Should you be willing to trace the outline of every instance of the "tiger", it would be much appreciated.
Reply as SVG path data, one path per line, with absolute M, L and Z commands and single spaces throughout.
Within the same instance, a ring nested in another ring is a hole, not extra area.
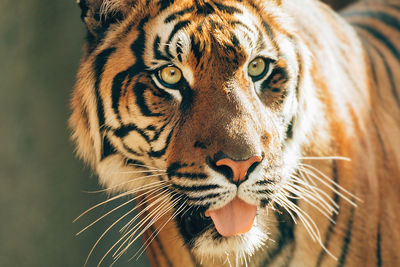
M 78 0 L 87 35 L 71 101 L 72 112 L 69 123 L 77 155 L 93 169 L 112 201 L 124 197 L 129 208 L 125 216 L 130 221 L 121 229 L 121 236 L 99 262 L 99 266 L 108 257 L 115 262 L 139 240 L 143 243 L 137 255 L 147 253 L 151 266 L 400 266 L 400 60 L 400 1 L 360 1 L 337 13 L 318 0 Z M 110 228 L 114 227 L 122 218 L 116 218 Z M 92 251 L 105 235 L 107 230 L 95 244 Z

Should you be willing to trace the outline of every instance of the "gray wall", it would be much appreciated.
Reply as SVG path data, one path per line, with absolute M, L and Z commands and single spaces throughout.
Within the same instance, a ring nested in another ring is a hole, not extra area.
M 66 124 L 69 113 L 68 102 L 81 51 L 84 35 L 84 29 L 80 21 L 79 9 L 74 0 L 31 0 L 27 1 L 1 0 L 0 5 L 0 266 L 82 266 L 91 247 L 106 226 L 112 222 L 111 218 L 76 238 L 74 234 L 114 205 L 109 205 L 94 212 L 73 224 L 72 220 L 83 211 L 106 198 L 105 194 L 90 194 L 82 192 L 98 190 L 96 177 L 90 175 L 90 171 L 75 159 Z M 118 233 L 113 232 L 100 245 L 88 266 L 94 266 L 104 253 L 119 237 Z M 126 264 L 129 257 L 125 257 L 115 266 L 146 266 L 142 261 Z M 113 218 L 122 215 L 122 211 Z
M 105 194 L 89 194 L 82 191 L 91 191 L 99 189 L 96 180 L 84 166 L 73 157 L 73 148 L 70 142 L 66 123 L 69 113 L 68 102 L 80 54 L 80 49 L 84 36 L 84 29 L 80 21 L 78 8 L 73 0 L 31 0 L 27 1 L 1 0 L 0 5 L 0 266 L 82 266 L 87 255 L 97 238 L 112 222 L 112 217 L 77 238 L 74 234 L 114 205 L 109 205 L 94 212 L 73 224 L 73 219 L 83 211 L 106 198 Z M 100 243 L 88 265 L 93 267 L 106 251 L 119 237 L 118 233 L 113 232 Z M 128 256 L 119 261 L 116 266 L 146 266 L 145 257 L 127 264 Z M 124 211 L 115 214 L 113 218 L 118 218 Z M 136 249 L 132 249 L 128 255 L 132 255 Z

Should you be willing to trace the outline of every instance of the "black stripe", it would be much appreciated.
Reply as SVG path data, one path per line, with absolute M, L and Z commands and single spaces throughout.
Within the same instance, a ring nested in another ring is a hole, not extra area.
M 218 3 L 214 2 L 214 4 L 219 10 L 227 13 L 231 15 L 235 13 L 241 14 L 243 13 L 242 10 L 238 9 L 238 8 L 222 4 L 223 3 Z
M 259 185 L 270 185 L 275 183 L 274 181 L 270 180 L 261 180 L 263 181 L 258 181 L 254 184 Z
M 165 143 L 164 148 L 158 151 L 154 151 L 152 147 L 152 151 L 148 153 L 149 156 L 155 158 L 159 158 L 165 155 L 167 149 L 170 143 L 174 130 L 171 130 L 167 138 Z M 174 126 L 173 129 L 175 128 Z
M 158 3 L 160 7 L 159 12 L 161 12 L 166 9 L 174 3 L 174 0 L 160 0 L 159 3 Z
M 158 117 L 166 115 L 162 113 L 152 112 L 146 102 L 146 98 L 145 98 L 144 94 L 147 89 L 149 89 L 149 86 L 143 83 L 139 82 L 137 82 L 134 86 L 133 90 L 135 94 L 136 98 L 136 103 L 139 108 L 141 112 L 144 116 L 153 117 Z
M 383 43 L 392 53 L 396 58 L 398 60 L 400 60 L 400 53 L 395 46 L 384 34 L 380 32 L 376 29 L 370 26 L 359 23 L 353 23 L 355 26 L 368 32 L 372 35 L 377 39 Z
M 178 31 L 179 31 L 183 28 L 190 24 L 190 21 L 188 20 L 184 20 L 179 22 L 175 25 L 168 38 L 167 44 L 170 44 L 171 41 Z M 172 55 L 170 51 L 170 45 L 166 45 L 165 48 L 166 48 L 165 51 L 168 56 L 168 57 L 172 58 Z
M 106 64 L 110 56 L 114 53 L 116 49 L 114 48 L 110 48 L 103 51 L 97 55 L 95 61 L 94 60 L 95 83 L 95 90 L 97 105 L 97 112 L 99 127 L 101 129 L 105 122 L 105 117 L 103 103 L 100 93 L 100 85 L 105 67 Z
M 386 4 L 386 6 L 390 6 L 390 7 L 398 10 L 399 12 L 400 10 L 400 5 L 392 4 Z
M 334 187 L 333 200 L 335 204 L 339 206 L 340 198 L 338 194 L 336 193 L 338 190 L 337 185 L 339 176 L 337 163 L 334 161 L 332 165 L 332 178 L 334 182 L 332 185 Z M 327 230 L 325 234 L 324 247 L 328 249 L 330 240 L 336 226 L 336 224 L 331 222 L 336 222 L 338 217 L 338 213 L 332 213 L 330 223 Z M 326 254 L 326 250 L 323 249 L 322 248 L 317 260 L 316 267 L 320 267 Z
M 259 194 L 268 195 L 272 195 L 270 194 L 274 193 L 274 191 L 269 189 L 262 189 L 264 190 L 259 190 L 255 191 L 255 193 Z
M 215 198 L 220 197 L 227 194 L 227 192 L 223 193 L 214 193 L 203 196 L 195 197 L 188 197 L 187 200 L 190 201 L 194 201 L 192 202 L 198 201 L 202 201 L 211 199 Z
M 266 45 L 264 41 L 263 35 L 260 29 L 256 26 L 257 31 L 258 35 L 257 42 L 257 49 L 259 49 L 261 51 L 265 49 L 266 47 Z
M 381 234 L 380 223 L 378 226 L 377 238 L 376 253 L 377 263 L 377 267 L 381 267 L 382 266 L 382 262 L 381 245 Z
M 381 21 L 387 25 L 396 29 L 396 30 L 400 30 L 400 21 L 398 18 L 391 15 L 387 13 L 375 11 L 346 11 L 340 14 L 344 15 L 346 17 L 350 17 L 359 16 L 372 18 L 377 19 Z
M 129 165 L 127 166 L 131 165 L 135 167 L 136 168 L 142 168 L 147 170 L 149 168 L 144 167 L 147 165 L 145 163 L 138 160 L 131 159 L 127 159 L 126 161 L 126 165 Z M 144 165 L 142 166 L 137 166 L 139 165 Z
M 105 159 L 106 158 L 111 155 L 115 154 L 116 152 L 115 148 L 113 146 L 110 142 L 108 138 L 108 137 L 105 136 L 103 140 L 101 156 L 101 160 Z
M 208 190 L 217 189 L 221 187 L 218 185 L 213 184 L 209 185 L 190 186 L 183 186 L 175 184 L 172 185 L 172 186 L 177 189 L 181 191 L 204 191 Z
M 154 57 L 155 59 L 162 60 L 168 60 L 168 58 L 163 55 L 159 49 L 160 43 L 161 38 L 159 37 L 161 36 L 157 35 L 154 41 L 153 47 Z
M 265 31 L 270 39 L 274 45 L 274 47 L 278 47 L 275 41 L 275 36 L 272 29 L 268 23 L 266 21 L 262 20 L 262 25 Z
M 355 208 L 353 205 L 350 212 L 350 217 L 347 224 L 345 235 L 343 242 L 341 255 L 338 262 L 338 267 L 344 267 L 346 262 L 347 256 L 349 251 L 349 247 L 352 239 L 352 230 L 354 219 L 355 212 Z
M 294 122 L 295 118 L 293 117 L 288 126 L 287 125 L 286 136 L 285 141 L 289 139 L 292 139 L 293 137 L 293 130 Z
M 118 120 L 120 120 L 119 107 L 119 103 L 120 99 L 123 89 L 123 82 L 126 81 L 125 89 L 130 82 L 128 79 L 129 71 L 124 71 L 119 73 L 114 77 L 112 85 L 112 107 L 116 115 Z
M 122 144 L 124 149 L 129 153 L 136 156 L 143 156 L 143 154 L 136 151 L 131 148 L 122 140 Z
M 196 41 L 194 35 L 191 35 L 191 50 L 196 59 L 197 63 L 197 66 L 200 63 L 202 55 L 202 52 L 200 48 L 200 42 Z
M 364 39 L 364 42 L 377 52 L 385 67 L 386 73 L 389 80 L 392 91 L 392 93 L 398 105 L 399 107 L 400 105 L 400 98 L 397 92 L 396 87 L 395 79 L 393 73 L 392 69 L 383 53 L 375 46 L 370 42 L 369 41 Z M 374 68 L 374 63 L 373 65 L 371 61 L 371 68 Z M 375 89 L 378 90 L 378 94 L 380 89 L 378 88 Z M 378 82 L 378 80 L 375 81 Z
M 150 142 L 150 138 L 149 137 L 143 130 L 139 128 L 134 124 L 128 124 L 130 125 L 126 125 L 122 126 L 114 131 L 114 135 L 120 138 L 123 138 L 127 136 L 131 131 L 135 131 L 139 133 L 148 143 Z
M 234 20 L 236 21 L 232 21 L 229 23 L 233 26 L 237 26 L 238 25 L 244 28 L 248 31 L 252 33 L 253 34 L 255 34 L 255 32 L 248 26 L 242 22 L 240 21 L 238 21 Z
M 189 7 L 191 8 L 187 8 L 177 12 L 173 13 L 167 17 L 164 21 L 164 23 L 169 23 L 177 19 L 186 14 L 194 11 L 194 7 Z
M 289 80 L 290 79 L 288 71 L 284 68 L 279 67 L 275 67 L 272 71 L 272 73 L 262 82 L 261 87 L 261 91 L 262 93 L 266 91 L 271 91 L 275 93 L 278 93 L 286 89 L 284 86 Z M 275 76 L 278 76 L 276 75 L 280 75 L 280 79 L 275 82 L 275 83 L 279 83 L 278 82 L 283 84 L 283 86 L 279 87 L 280 88 L 272 87 L 271 84 Z

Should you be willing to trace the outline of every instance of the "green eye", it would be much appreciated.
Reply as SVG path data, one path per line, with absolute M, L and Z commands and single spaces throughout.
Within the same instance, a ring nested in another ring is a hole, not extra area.
M 182 79 L 182 74 L 181 70 L 174 66 L 168 66 L 161 69 L 158 74 L 160 80 L 165 86 L 170 87 L 175 85 L 179 83 Z
M 268 69 L 268 65 L 265 59 L 260 57 L 259 57 L 250 62 L 249 66 L 248 67 L 248 75 L 254 80 L 258 80 L 260 79 L 267 73 Z

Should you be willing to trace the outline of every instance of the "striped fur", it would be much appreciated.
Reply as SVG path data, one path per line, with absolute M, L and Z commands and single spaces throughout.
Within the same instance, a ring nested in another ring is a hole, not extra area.
M 132 221 L 122 229 L 122 236 L 105 256 L 117 261 L 137 238 L 144 237 L 144 245 L 137 255 L 146 250 L 152 266 L 400 266 L 400 223 L 399 218 L 400 202 L 400 1 L 366 1 L 350 6 L 338 14 L 322 3 L 312 0 L 181 0 L 80 0 L 82 18 L 88 29 L 88 36 L 72 99 L 72 114 L 69 122 L 79 156 L 93 167 L 102 185 L 118 197 L 128 195 L 136 200 L 138 215 L 125 214 Z M 204 216 L 205 211 L 223 207 L 236 196 L 258 207 L 256 223 L 249 232 L 240 236 L 227 238 L 219 235 L 210 219 Z M 215 165 L 218 159 L 227 157 L 237 160 L 247 159 L 257 154 L 264 159 L 249 170 L 246 180 L 238 186 L 230 181 L 230 172 Z M 174 88 L 167 88 L 157 77 L 159 69 L 172 64 L 179 68 L 185 78 Z M 247 74 L 247 65 L 258 56 L 266 60 L 268 68 L 260 80 L 252 80 Z

